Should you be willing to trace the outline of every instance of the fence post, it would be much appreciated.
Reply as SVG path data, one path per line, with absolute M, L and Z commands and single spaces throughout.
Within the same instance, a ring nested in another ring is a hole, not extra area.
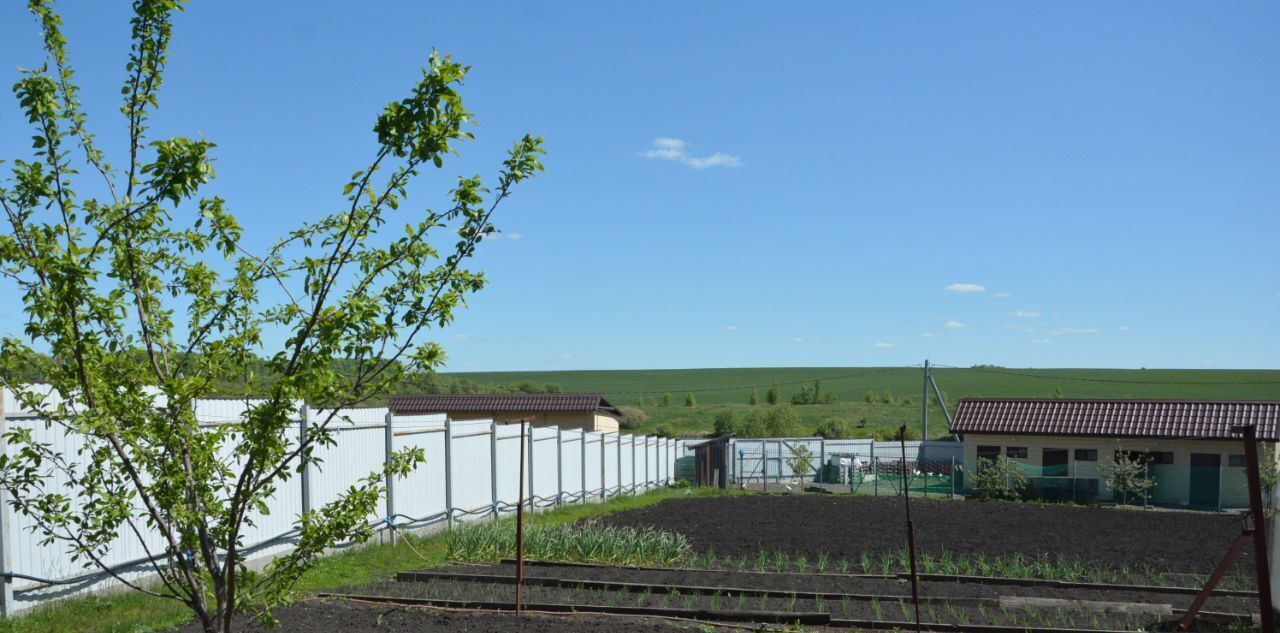
M 557 444 L 557 493 L 555 502 L 558 507 L 561 503 L 563 494 L 563 441 L 562 428 L 557 426 L 556 438 Z
M 527 464 L 528 492 L 527 496 L 528 502 L 528 508 L 531 512 L 535 509 L 534 461 L 536 445 L 535 440 L 535 427 L 531 420 L 528 424 L 528 444 L 527 449 L 528 457 Z
M 650 467 L 650 459 L 651 455 L 650 446 L 652 437 L 646 436 L 644 441 L 645 448 L 644 452 L 645 456 L 644 468 L 645 474 L 644 488 L 647 492 L 651 484 Z
M 444 426 L 444 435 L 445 501 L 446 523 L 447 529 L 451 529 L 453 525 L 453 513 L 454 511 L 452 489 L 452 447 L 453 439 L 451 421 L 450 416 L 446 415 Z
M 761 440 L 761 467 L 763 483 L 763 491 L 767 493 L 769 480 L 768 477 L 768 444 L 767 440 Z
M 950 498 L 953 499 L 955 498 L 955 485 L 956 469 L 955 458 L 953 455 L 951 458 L 950 483 Z
M 302 513 L 305 514 L 311 510 L 311 489 L 310 464 L 308 463 L 303 466 L 300 474 L 301 496 L 301 503 Z M 304 403 L 300 408 L 299 433 L 299 439 L 300 447 L 306 443 L 308 439 L 310 410 L 308 405 Z
M 388 528 L 394 527 L 395 517 L 395 478 L 389 471 L 391 456 L 394 450 L 393 414 L 389 409 L 385 416 L 384 451 L 384 473 L 386 490 L 385 509 Z M 389 529 L 390 535 L 390 541 L 394 544 L 396 540 L 396 533 L 394 529 Z
M 6 574 L 11 572 L 11 545 L 8 494 L 0 487 L 0 574 Z M 13 591 L 13 581 L 11 577 L 5 576 L 0 582 L 0 618 L 9 618 L 14 616 Z M 7 427 L 4 410 L 5 406 L 3 390 L 0 390 L 0 456 L 7 456 L 7 442 L 5 438 Z
M 630 491 L 632 495 L 635 495 L 637 490 L 637 475 L 636 456 L 637 452 L 635 435 L 631 435 L 631 480 Z
M 602 501 L 607 498 L 606 483 L 606 476 L 607 472 L 606 465 L 606 455 L 607 457 L 606 441 L 607 433 L 604 431 L 600 431 L 600 444 L 601 448 L 600 453 L 600 497 Z
M 495 518 L 498 514 L 498 507 L 497 458 L 497 431 L 498 425 L 496 420 L 491 420 L 490 431 L 490 453 L 491 511 Z
M 623 490 L 622 479 L 622 469 L 621 467 L 622 451 L 621 433 L 619 429 L 617 437 L 616 455 L 617 475 L 617 494 L 620 496 Z
M 878 463 L 875 454 L 875 440 L 872 440 L 870 448 L 870 454 L 871 466 L 873 477 L 873 496 L 878 497 Z
M 586 457 L 587 453 L 586 449 L 587 431 L 585 428 L 580 431 L 580 448 L 581 452 L 580 471 L 580 487 L 581 491 L 578 501 L 585 503 L 587 497 L 586 470 Z
M 815 474 L 815 479 L 819 479 L 825 470 L 826 461 L 825 456 L 825 437 L 819 437 L 820 444 L 818 469 Z M 818 484 L 823 482 L 814 482 Z

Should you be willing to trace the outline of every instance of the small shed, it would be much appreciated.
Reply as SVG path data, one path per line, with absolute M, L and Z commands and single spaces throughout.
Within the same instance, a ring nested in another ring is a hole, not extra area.
M 693 483 L 698 486 L 727 489 L 731 455 L 729 443 L 733 436 L 725 435 L 694 444 L 687 444 L 694 452 L 695 469 Z

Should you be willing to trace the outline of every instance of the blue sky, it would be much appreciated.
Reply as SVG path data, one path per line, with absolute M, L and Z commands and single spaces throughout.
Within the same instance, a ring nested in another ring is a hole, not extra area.
M 546 173 L 517 193 L 497 220 L 506 237 L 484 243 L 477 262 L 492 282 L 439 338 L 454 370 L 869 365 L 992 363 L 1044 367 L 1277 367 L 1280 299 L 1280 116 L 1278 3 L 637 3 L 215 2 L 195 1 L 178 19 L 154 137 L 202 133 L 218 144 L 218 178 L 206 191 L 225 197 L 257 246 L 339 202 L 342 184 L 372 153 L 371 121 L 382 104 L 403 94 L 434 47 L 473 67 L 463 94 L 480 123 L 462 158 L 421 179 L 405 211 L 440 205 L 455 175 L 491 175 L 510 142 L 526 131 L 547 137 Z M 62 8 L 91 121 L 109 151 L 120 151 L 124 129 L 117 108 L 129 33 L 124 3 L 67 2 Z M 0 84 L 41 61 L 35 23 L 16 2 L 0 5 Z M 20 156 L 29 134 L 11 97 L 0 102 L 0 157 Z M 0 304 L 0 330 L 19 331 L 22 317 L 14 300 Z

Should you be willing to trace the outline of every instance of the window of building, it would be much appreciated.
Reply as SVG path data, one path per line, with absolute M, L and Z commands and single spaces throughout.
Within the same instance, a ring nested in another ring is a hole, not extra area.
M 1228 467 L 1246 467 L 1246 462 L 1245 455 L 1241 454 L 1233 454 L 1228 456 Z
M 979 445 L 977 448 L 977 458 L 982 459 L 995 460 L 1001 455 L 1001 448 L 998 446 L 989 446 Z
M 1092 461 L 1096 462 L 1098 458 L 1097 450 L 1093 449 L 1075 449 L 1075 461 Z
M 1068 457 L 1069 453 L 1067 449 L 1051 448 L 1044 448 L 1042 451 L 1042 456 L 1043 476 L 1050 477 L 1065 477 L 1068 473 Z
M 1028 449 L 1025 447 L 1015 447 L 1011 446 L 1006 448 L 1006 453 L 1007 457 L 1012 458 L 1024 459 L 1028 457 Z
M 1173 452 L 1161 451 L 1148 452 L 1149 464 L 1170 465 L 1174 463 L 1174 456 Z

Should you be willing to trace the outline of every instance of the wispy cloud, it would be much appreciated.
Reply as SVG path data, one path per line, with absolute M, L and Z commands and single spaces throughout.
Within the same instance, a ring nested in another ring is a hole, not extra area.
M 802 337 L 798 336 L 794 336 L 791 340 L 795 343 L 802 343 L 806 340 Z
M 466 334 L 457 334 L 453 336 L 453 340 L 460 341 L 468 341 L 473 339 L 473 336 Z
M 1017 310 L 1011 315 L 1020 318 L 1037 318 L 1041 316 L 1041 312 Z
M 895 347 L 895 344 L 881 341 L 873 344 L 873 347 L 879 349 L 887 349 Z
M 515 240 L 519 240 L 523 238 L 524 234 L 512 231 L 496 231 L 487 235 L 486 238 L 492 240 L 502 239 Z
M 1010 292 L 1001 292 L 991 295 L 995 298 L 1009 298 L 1013 296 Z
M 949 329 L 960 329 L 964 328 L 968 326 L 968 324 L 961 322 L 957 320 L 948 320 L 943 326 Z
M 724 329 L 731 332 L 739 330 L 738 326 L 734 325 L 725 325 Z
M 1052 335 L 1090 335 L 1100 333 L 1100 330 L 1095 328 L 1085 328 L 1068 327 L 1051 330 L 1048 334 Z
M 954 283 L 944 287 L 948 291 L 962 293 L 978 293 L 986 291 L 986 287 L 980 284 L 968 283 Z
M 1001 326 L 1005 329 L 1012 329 L 1028 331 L 1032 331 L 1033 327 L 1029 324 L 1023 323 L 1012 323 Z
M 923 338 L 936 338 L 938 335 L 932 332 L 925 332 L 921 334 L 922 339 Z
M 1124 325 L 1123 325 L 1118 328 L 1121 332 L 1122 331 L 1126 332 L 1131 330 L 1130 326 Z
M 743 164 L 740 156 L 733 155 L 722 152 L 717 152 L 704 156 L 693 156 L 688 153 L 689 144 L 681 139 L 664 137 L 654 139 L 652 148 L 640 154 L 643 158 L 668 160 L 681 163 L 696 169 L 703 169 L 713 167 L 738 167 Z
M 1051 343 L 1051 339 L 1041 338 L 1033 338 L 1028 341 L 1033 344 L 1047 344 Z

